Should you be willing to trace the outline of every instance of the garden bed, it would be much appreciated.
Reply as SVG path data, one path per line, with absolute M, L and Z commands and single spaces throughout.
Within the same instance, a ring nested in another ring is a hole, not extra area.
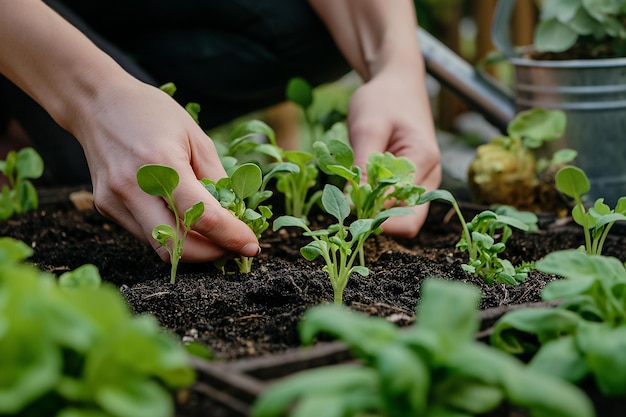
M 261 241 L 262 253 L 255 259 L 252 273 L 225 275 L 211 264 L 180 265 L 176 285 L 169 284 L 169 266 L 161 261 L 150 247 L 140 243 L 130 234 L 92 209 L 81 211 L 75 209 L 68 199 L 69 190 L 43 190 L 40 209 L 0 224 L 1 235 L 21 239 L 34 248 L 33 262 L 42 270 L 60 273 L 90 262 L 98 267 L 104 280 L 118 287 L 136 313 L 153 313 L 165 328 L 170 329 L 184 341 L 196 341 L 208 346 L 222 367 L 216 372 L 236 378 L 238 372 L 228 363 L 261 363 L 258 358 L 287 354 L 300 345 L 296 326 L 303 312 L 311 306 L 332 301 L 330 282 L 319 263 L 306 261 L 297 250 L 308 242 L 297 229 L 266 233 Z M 447 203 L 432 203 L 428 221 L 415 239 L 392 239 L 383 235 L 371 237 L 365 247 L 370 276 L 353 275 L 344 294 L 344 303 L 359 312 L 384 317 L 402 327 L 412 322 L 422 279 L 434 276 L 473 283 L 482 288 L 481 310 L 512 306 L 540 301 L 539 294 L 544 285 L 555 277 L 534 271 L 518 286 L 488 285 L 462 270 L 467 255 L 454 249 L 460 235 L 460 226 Z M 555 250 L 577 247 L 584 242 L 580 228 L 565 219 L 543 218 L 541 230 L 533 233 L 514 231 L 503 256 L 515 264 L 538 259 Z M 604 254 L 623 259 L 626 240 L 616 228 L 605 245 Z M 475 213 L 471 206 L 461 207 L 468 221 Z M 336 362 L 345 352 L 338 348 L 331 362 Z M 195 415 L 181 410 L 181 416 Z M 315 220 L 323 223 L 322 216 Z

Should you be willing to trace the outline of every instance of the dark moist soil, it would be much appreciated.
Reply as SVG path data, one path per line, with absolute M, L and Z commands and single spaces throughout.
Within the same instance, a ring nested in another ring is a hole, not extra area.
M 24 241 L 35 250 L 31 261 L 41 269 L 59 274 L 90 262 L 98 267 L 104 280 L 119 288 L 135 313 L 153 313 L 165 328 L 172 331 L 185 341 L 196 341 L 208 346 L 218 361 L 230 361 L 279 353 L 300 345 L 297 333 L 297 325 L 304 311 L 311 306 L 332 301 L 332 289 L 320 262 L 304 261 L 298 250 L 308 242 L 297 229 L 266 233 L 261 240 L 262 252 L 255 260 L 251 274 L 224 274 L 211 264 L 184 264 L 180 266 L 175 286 L 169 283 L 170 266 L 159 259 L 150 247 L 139 242 L 133 236 L 92 209 L 77 211 L 68 199 L 69 190 L 40 190 L 41 208 L 0 224 L 0 236 L 9 236 Z M 353 275 L 344 294 L 344 303 L 353 309 L 369 315 L 384 317 L 400 326 L 406 326 L 413 321 L 421 282 L 429 277 L 459 280 L 479 286 L 483 293 L 480 309 L 539 301 L 543 285 L 557 277 L 533 271 L 525 282 L 515 286 L 501 284 L 489 285 L 463 271 L 461 265 L 467 261 L 466 255 L 455 248 L 461 232 L 458 220 L 447 204 L 435 202 L 431 206 L 428 219 L 419 235 L 413 239 L 394 239 L 381 235 L 370 238 L 365 248 L 370 274 L 366 277 Z M 569 220 L 540 214 L 540 230 L 532 233 L 514 232 L 502 256 L 516 265 L 523 261 L 537 260 L 555 250 L 575 248 L 584 243 L 581 229 Z M 178 399 L 177 417 L 233 417 L 232 410 L 209 396 L 184 389 L 185 399 Z M 624 261 L 626 244 L 625 229 L 615 227 L 606 242 L 604 254 L 615 256 Z M 463 204 L 464 217 L 469 220 L 485 207 Z M 519 417 L 525 415 L 507 410 L 495 412 L 493 416 Z M 312 221 L 323 225 L 325 217 L 318 215 Z
M 141 243 L 123 229 L 93 210 L 77 211 L 65 196 L 59 200 L 57 191 L 53 190 L 43 195 L 40 209 L 0 224 L 0 235 L 13 237 L 29 244 L 35 251 L 31 259 L 40 269 L 58 274 L 90 262 L 98 267 L 103 279 L 118 287 L 136 313 L 153 313 L 165 328 L 170 329 L 186 341 L 196 340 L 209 347 L 217 359 L 230 360 L 279 352 L 299 345 L 297 322 L 308 307 L 333 300 L 329 280 L 320 262 L 307 262 L 298 251 L 309 241 L 295 228 L 266 233 L 261 240 L 262 252 L 254 261 L 252 273 L 223 275 L 213 264 L 182 264 L 179 268 L 176 284 L 169 283 L 170 266 L 159 259 L 150 247 Z M 460 235 L 460 225 L 447 204 L 432 203 L 427 223 L 415 239 L 397 240 L 381 235 L 370 238 L 366 245 L 367 264 L 370 270 L 369 276 L 352 275 L 344 295 L 344 304 L 370 315 L 385 317 L 401 326 L 409 324 L 413 319 L 421 282 L 429 276 L 468 282 L 481 287 L 483 294 L 481 309 L 537 301 L 544 285 L 555 277 L 534 271 L 530 273 L 526 282 L 513 286 L 501 284 L 489 285 L 463 271 L 461 266 L 468 258 L 454 247 Z M 542 216 L 542 229 L 533 233 L 514 232 L 503 255 L 516 265 L 523 261 L 537 260 L 551 251 L 577 247 L 583 243 L 583 237 L 579 227 L 566 220 Z M 604 253 L 625 260 L 623 229 L 612 233 L 607 242 Z M 469 220 L 477 212 L 469 206 L 463 210 Z M 319 215 L 314 221 L 323 222 L 324 218 Z

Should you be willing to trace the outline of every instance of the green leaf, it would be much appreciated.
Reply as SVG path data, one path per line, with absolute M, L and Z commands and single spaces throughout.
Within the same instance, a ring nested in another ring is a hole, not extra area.
M 580 382 L 589 372 L 583 354 L 578 350 L 574 336 L 565 336 L 550 341 L 542 345 L 540 349 L 530 362 L 529 366 L 538 371 L 552 375 L 564 380 L 576 383 Z
M 381 382 L 381 390 L 388 408 L 388 415 L 392 416 L 399 415 L 422 415 L 428 407 L 428 398 L 431 385 L 431 374 L 428 366 L 421 357 L 407 347 L 399 344 L 391 344 L 386 346 L 376 355 L 375 364 L 379 371 Z
M 101 284 L 102 280 L 98 268 L 92 264 L 85 264 L 75 269 L 64 273 L 59 276 L 59 285 L 64 288 L 98 288 Z
M 152 237 L 162 246 L 168 248 L 168 240 L 173 240 L 177 239 L 177 235 L 171 225 L 162 224 L 154 227 L 152 231 Z
M 348 200 L 341 190 L 339 190 L 335 185 L 326 184 L 324 188 L 321 201 L 325 211 L 337 219 L 340 224 L 344 224 L 343 223 L 350 213 L 350 206 Z
M 456 205 L 456 200 L 448 190 L 440 189 L 439 190 L 435 190 L 422 194 L 419 200 L 418 204 L 422 204 L 427 203 L 431 201 L 438 200 L 442 200 L 446 201 L 450 203 L 455 203 Z
M 538 346 L 527 343 L 528 339 L 524 334 L 536 335 L 539 342 L 543 343 L 561 336 L 573 333 L 582 319 L 578 314 L 567 310 L 556 308 L 530 308 L 508 312 L 498 320 L 494 326 L 490 341 L 492 345 L 512 354 L 520 354 L 532 349 L 536 350 Z
M 185 228 L 188 229 L 196 222 L 197 222 L 202 215 L 205 209 L 203 201 L 199 201 L 191 207 L 185 211 L 183 223 Z
M 584 352 L 587 365 L 594 376 L 599 389 L 608 396 L 626 395 L 626 372 L 619 371 L 626 368 L 626 326 L 620 326 L 612 329 L 607 323 L 599 323 L 583 322 L 576 335 L 577 342 Z
M 159 89 L 160 89 L 165 92 L 170 96 L 172 97 L 175 93 L 176 91 L 176 87 L 174 83 L 170 82 L 169 82 L 160 86 Z
M 312 105 L 313 101 L 313 91 L 309 83 L 304 79 L 300 77 L 295 77 L 290 79 L 287 85 L 286 92 L 286 96 L 287 100 L 291 101 L 299 105 L 302 109 L 306 110 Z
M 254 402 L 251 413 L 251 417 L 276 417 L 283 416 L 290 406 L 301 397 L 316 394 L 332 394 L 343 393 L 348 394 L 357 390 L 364 390 L 368 392 L 375 392 L 379 384 L 377 375 L 373 370 L 359 366 L 344 365 L 306 370 L 283 379 L 272 385 Z
M 18 179 L 37 179 L 43 174 L 44 168 L 44 161 L 34 148 L 30 147 L 26 147 L 19 150 L 17 154 L 16 167 Z
M 478 329 L 479 323 L 477 313 L 480 297 L 480 291 L 476 288 L 460 282 L 429 278 L 420 286 L 420 301 L 417 308 L 417 319 L 420 327 L 435 332 L 441 336 L 443 350 L 451 350 L 462 345 L 467 341 L 472 340 Z
M 579 198 L 590 190 L 590 183 L 584 171 L 577 167 L 569 165 L 560 169 L 557 173 L 555 179 L 558 190 L 570 197 L 575 198 Z
M 368 276 L 370 271 L 369 271 L 368 267 L 356 265 L 358 266 L 355 266 L 350 269 L 350 273 L 356 273 L 362 276 Z
M 149 379 L 135 378 L 126 378 L 119 381 L 114 385 L 101 387 L 96 394 L 96 401 L 103 409 L 115 415 L 134 417 L 168 417 L 172 416 L 174 412 L 173 401 L 167 392 L 155 381 Z
M 382 318 L 370 317 L 353 311 L 343 306 L 326 304 L 313 307 L 306 311 L 303 319 L 299 324 L 299 332 L 302 342 L 307 345 L 313 342 L 316 336 L 321 333 L 335 337 L 349 345 L 351 350 L 359 357 L 365 359 L 370 359 L 377 355 L 380 350 L 392 342 L 396 337 L 398 330 L 394 325 Z
M 258 165 L 251 163 L 245 163 L 237 168 L 231 175 L 231 186 L 236 195 L 241 201 L 251 196 L 259 190 L 262 184 L 262 173 L 261 169 Z
M 288 216 L 284 215 L 286 216 L 281 216 L 275 219 L 273 223 L 273 231 L 276 231 L 284 227 L 299 227 L 303 229 L 308 230 L 308 226 L 304 220 L 300 218 L 292 216 Z
M 138 184 L 143 191 L 151 195 L 161 197 L 170 198 L 173 191 L 177 186 L 179 182 L 179 176 L 175 169 L 168 166 L 153 164 L 141 166 L 137 172 L 137 180 Z
M 568 50 L 574 45 L 578 38 L 578 34 L 569 27 L 561 22 L 556 18 L 548 20 L 542 21 L 536 26 L 534 43 L 538 52 L 560 52 Z

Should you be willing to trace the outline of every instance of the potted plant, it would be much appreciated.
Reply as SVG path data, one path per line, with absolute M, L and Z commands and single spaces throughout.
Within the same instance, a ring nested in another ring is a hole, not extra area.
M 492 41 L 515 68 L 515 99 L 518 110 L 539 107 L 562 110 L 566 113 L 568 122 L 563 140 L 549 144 L 551 148 L 571 148 L 578 152 L 577 165 L 585 171 L 589 177 L 593 191 L 589 198 L 604 197 L 611 206 L 621 196 L 626 194 L 626 173 L 623 163 L 626 145 L 621 139 L 626 113 L 626 101 L 623 96 L 626 86 L 626 48 L 626 2 L 621 0 L 598 3 L 584 0 L 561 1 L 557 0 L 544 0 L 539 3 L 540 12 L 533 45 L 520 48 L 514 47 L 510 41 L 509 30 L 515 0 L 498 0 L 492 28 Z

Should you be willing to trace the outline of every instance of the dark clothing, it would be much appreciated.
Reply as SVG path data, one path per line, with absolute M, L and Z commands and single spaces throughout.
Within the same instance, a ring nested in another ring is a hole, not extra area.
M 284 101 L 285 86 L 291 77 L 302 76 L 314 86 L 338 78 L 349 70 L 326 28 L 305 0 L 229 0 L 225 1 L 193 0 L 170 1 L 148 0 L 125 1 L 119 0 L 46 0 L 48 4 L 81 30 L 132 74 L 146 82 L 156 85 L 172 82 L 178 87 L 174 98 L 182 104 L 195 101 L 201 105 L 200 124 L 205 129 L 210 129 L 244 114 Z M 51 120 L 35 103 L 5 81 L 0 83 L 0 110 L 4 107 L 5 117 L 15 118 L 27 132 L 44 158 L 50 177 L 60 183 L 84 183 L 89 180 L 82 151 L 76 141 L 67 139 L 68 135 Z

